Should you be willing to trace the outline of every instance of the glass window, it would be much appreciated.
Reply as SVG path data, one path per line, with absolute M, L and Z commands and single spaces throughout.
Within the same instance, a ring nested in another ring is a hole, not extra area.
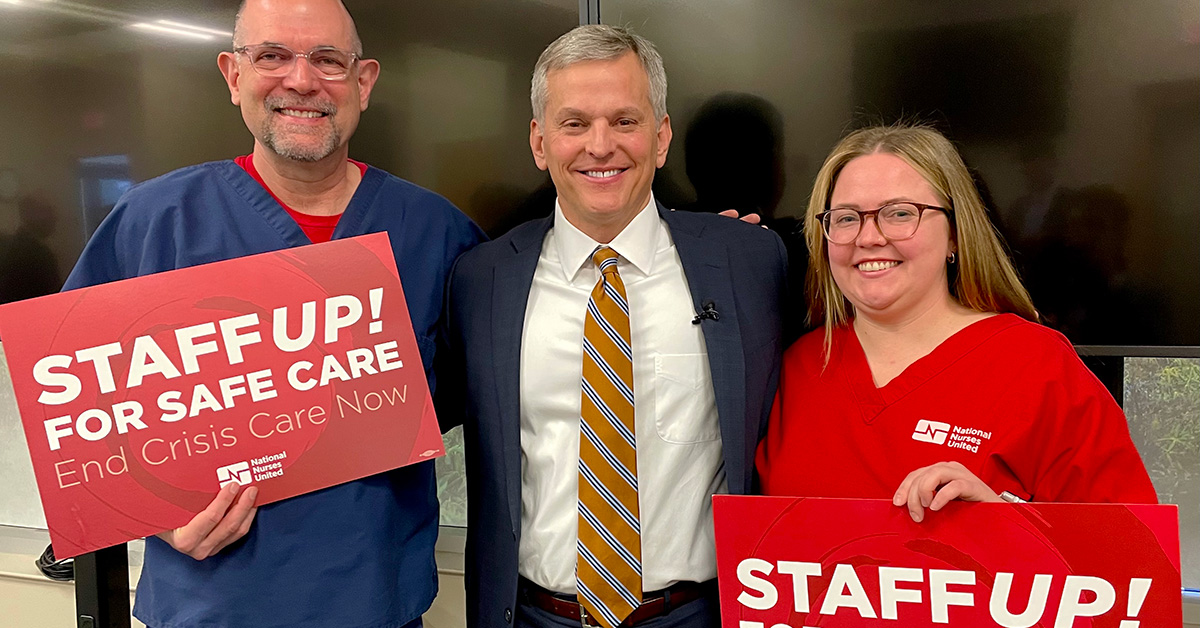
M 1140 452 L 1157 490 L 1160 502 L 1177 504 L 1179 508 L 1183 584 L 1193 588 L 1200 587 L 1200 359 L 1160 358 L 1126 358 L 1125 365 L 1124 408 L 1128 419 L 1132 436 Z
M 443 435 L 447 454 L 437 460 L 438 493 L 440 504 L 440 518 L 442 525 L 449 526 L 465 527 L 467 520 L 466 477 L 462 428 L 458 427 Z

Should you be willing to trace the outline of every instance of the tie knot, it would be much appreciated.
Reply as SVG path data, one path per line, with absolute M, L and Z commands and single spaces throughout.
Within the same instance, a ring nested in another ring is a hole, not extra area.
M 600 270 L 602 274 L 607 274 L 611 272 L 616 272 L 618 255 L 614 250 L 609 247 L 601 245 L 597 247 L 592 256 L 593 261 Z

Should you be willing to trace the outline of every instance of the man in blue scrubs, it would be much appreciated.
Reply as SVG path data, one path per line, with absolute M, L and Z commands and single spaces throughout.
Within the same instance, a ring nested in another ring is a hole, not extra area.
M 348 159 L 348 144 L 379 74 L 379 62 L 364 58 L 353 20 L 339 0 L 247 0 L 237 15 L 233 52 L 221 52 L 217 63 L 255 141 L 251 155 L 181 169 L 131 188 L 96 232 L 65 284 L 68 289 L 381 230 L 390 236 L 431 390 L 437 389 L 432 366 L 439 335 L 443 285 L 455 258 L 484 238 L 478 228 L 446 199 L 372 167 Z M 194 626 L 379 628 L 417 625 L 438 588 L 433 552 L 439 513 L 431 461 L 256 508 L 256 489 L 227 485 L 208 508 L 183 527 L 148 539 L 134 615 L 152 628 Z

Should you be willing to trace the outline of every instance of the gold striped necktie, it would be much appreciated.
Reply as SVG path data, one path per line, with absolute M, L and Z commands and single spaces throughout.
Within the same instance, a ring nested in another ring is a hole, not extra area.
M 591 294 L 585 316 L 579 458 L 579 490 L 578 553 L 576 571 L 579 599 L 583 609 L 606 628 L 615 628 L 642 602 L 642 573 L 634 411 L 633 377 L 629 311 L 625 287 L 617 269 L 617 253 L 607 246 L 598 246 L 591 257 L 602 273 Z

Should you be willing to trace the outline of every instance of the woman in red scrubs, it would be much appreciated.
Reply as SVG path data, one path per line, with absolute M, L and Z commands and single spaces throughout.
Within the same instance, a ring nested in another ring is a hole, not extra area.
M 1156 494 L 1131 439 L 1123 413 L 1108 392 L 1081 362 L 1065 337 L 1036 323 L 1037 314 L 987 216 L 982 200 L 960 156 L 948 140 L 932 129 L 916 126 L 871 127 L 851 133 L 835 147 L 818 174 L 805 220 L 810 261 L 808 284 L 809 321 L 818 327 L 787 350 L 767 436 L 759 447 L 757 465 L 765 495 L 889 498 L 918 521 L 953 499 L 979 501 L 1156 502 Z

